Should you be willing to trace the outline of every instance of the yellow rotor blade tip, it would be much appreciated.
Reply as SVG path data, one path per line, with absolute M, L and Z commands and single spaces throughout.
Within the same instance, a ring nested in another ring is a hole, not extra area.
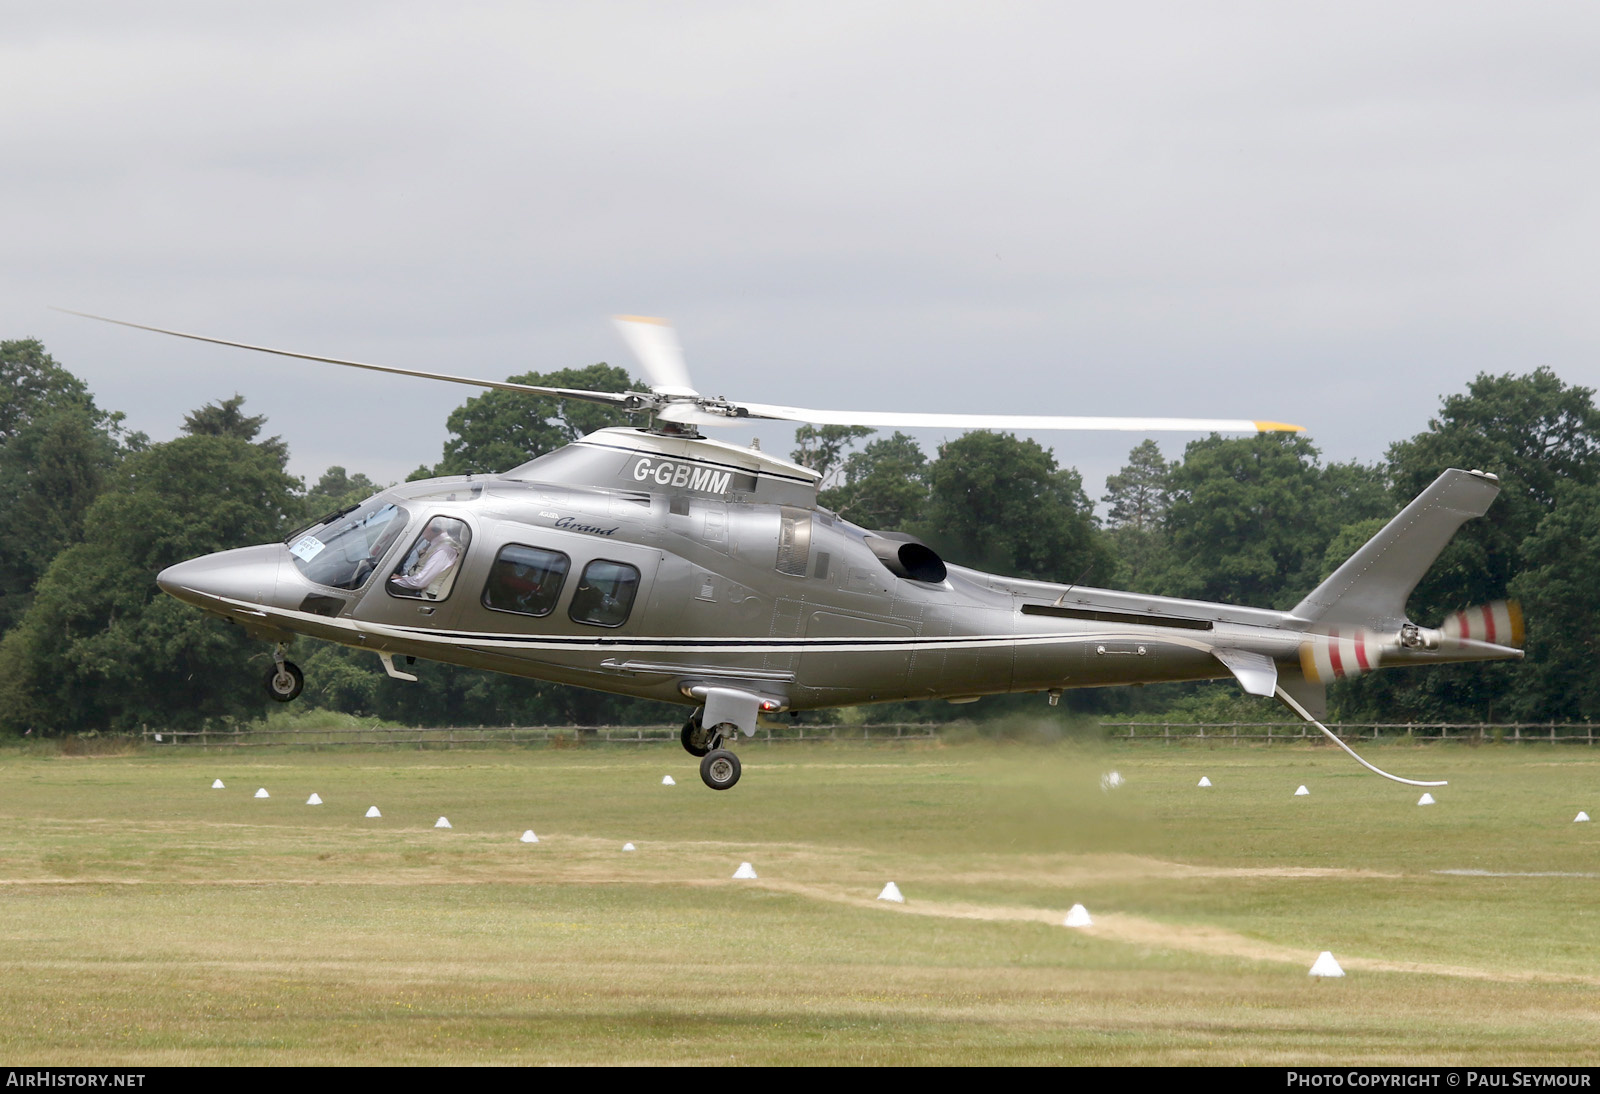
M 1259 432 L 1305 432 L 1305 427 L 1298 425 L 1272 421 L 1257 420 L 1253 422 Z

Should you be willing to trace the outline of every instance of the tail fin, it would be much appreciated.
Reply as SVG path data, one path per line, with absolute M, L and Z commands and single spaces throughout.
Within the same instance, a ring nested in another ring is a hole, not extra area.
M 1333 624 L 1354 624 L 1381 630 L 1394 629 L 1406 621 L 1405 606 L 1408 596 L 1464 521 L 1483 515 L 1499 492 L 1498 478 L 1483 471 L 1447 470 L 1291 611 L 1292 616 L 1306 621 Z

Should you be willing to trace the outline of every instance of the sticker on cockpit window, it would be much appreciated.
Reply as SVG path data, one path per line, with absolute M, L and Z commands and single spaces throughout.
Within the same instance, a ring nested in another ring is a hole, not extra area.
M 290 548 L 292 554 L 304 561 L 309 562 L 317 556 L 325 547 L 324 543 L 312 535 L 306 535 Z

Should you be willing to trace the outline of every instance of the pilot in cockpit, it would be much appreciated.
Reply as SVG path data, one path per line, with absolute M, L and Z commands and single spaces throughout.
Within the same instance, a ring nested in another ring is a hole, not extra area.
M 396 574 L 389 579 L 392 587 L 397 590 L 421 590 L 421 595 L 429 599 L 438 599 L 460 558 L 462 548 L 444 529 L 438 519 L 430 522 L 422 534 L 424 544 L 413 563 L 404 575 Z

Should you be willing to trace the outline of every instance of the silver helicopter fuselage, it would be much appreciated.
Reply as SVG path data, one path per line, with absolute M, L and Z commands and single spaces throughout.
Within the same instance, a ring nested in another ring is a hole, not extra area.
M 1291 612 L 1275 611 L 1004 577 L 946 564 L 915 539 L 858 527 L 817 506 L 817 473 L 758 451 L 696 437 L 612 427 L 500 475 L 423 480 L 396 487 L 290 541 L 224 552 L 172 566 L 158 577 L 162 590 L 280 644 L 300 634 L 374 652 L 396 677 L 395 657 L 425 659 L 694 706 L 751 734 L 757 714 L 910 699 L 968 700 L 993 694 L 1234 677 L 1250 693 L 1294 697 L 1303 714 L 1321 716 L 1326 680 L 1377 665 L 1519 657 L 1512 645 L 1467 639 L 1445 642 L 1404 620 L 1404 598 L 1460 522 L 1484 510 L 1499 488 L 1482 473 L 1449 471 L 1362 551 Z M 429 524 L 441 521 L 458 530 L 462 548 L 446 595 L 435 598 L 398 590 L 390 579 Z M 306 558 L 337 525 L 382 511 L 391 520 L 376 557 L 350 560 L 357 568 L 337 584 L 322 584 Z M 559 590 L 546 580 L 535 613 L 500 594 L 512 558 L 565 558 Z M 638 573 L 628 603 L 599 623 L 579 602 L 591 564 Z

